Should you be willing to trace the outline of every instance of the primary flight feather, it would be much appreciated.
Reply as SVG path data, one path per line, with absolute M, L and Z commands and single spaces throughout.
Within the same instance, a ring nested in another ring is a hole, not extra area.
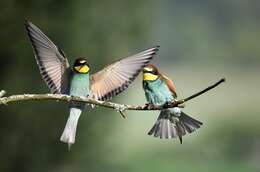
M 34 51 L 36 61 L 43 79 L 46 83 L 52 93 L 57 94 L 65 94 L 77 96 L 90 96 L 99 100 L 108 100 L 125 90 L 132 83 L 144 66 L 150 62 L 158 50 L 158 46 L 150 48 L 135 55 L 124 58 L 109 65 L 102 70 L 90 76 L 90 68 L 85 58 L 77 58 L 71 68 L 63 51 L 50 40 L 39 28 L 29 21 L 25 21 L 25 26 Z M 70 110 L 70 114 L 60 140 L 63 142 L 68 143 L 69 147 L 75 142 L 76 130 L 79 117 L 85 106 L 85 103 L 76 102 L 72 102 L 69 104 Z

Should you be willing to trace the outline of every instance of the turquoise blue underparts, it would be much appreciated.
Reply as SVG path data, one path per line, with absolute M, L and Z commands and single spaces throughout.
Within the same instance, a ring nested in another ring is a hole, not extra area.
M 153 81 L 143 81 L 143 87 L 147 101 L 148 101 L 148 103 L 159 106 L 163 105 L 168 102 L 174 101 L 174 98 L 172 93 L 169 89 L 166 83 L 164 82 L 159 78 L 157 80 Z M 181 112 L 180 110 L 181 109 L 177 107 L 175 108 L 171 108 L 169 109 L 171 113 L 176 114 L 174 115 L 179 116 Z
M 71 145 L 75 143 L 76 132 L 78 120 L 83 110 L 85 105 L 83 103 L 77 102 L 72 102 L 70 105 L 70 114 L 68 119 L 64 130 L 62 135 L 60 139 L 63 142 L 68 143 L 69 149 Z M 88 96 L 90 92 L 90 88 L 89 73 L 85 74 L 81 74 L 79 73 L 73 72 L 70 82 L 70 88 L 69 95 L 78 96 Z

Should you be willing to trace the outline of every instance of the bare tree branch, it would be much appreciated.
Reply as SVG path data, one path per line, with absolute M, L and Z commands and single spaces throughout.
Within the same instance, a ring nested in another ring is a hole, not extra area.
M 217 82 L 214 84 L 199 92 L 195 94 L 194 94 L 191 96 L 184 99 L 184 102 L 188 101 L 206 92 L 214 88 L 223 82 L 225 82 L 225 78 L 220 79 L 218 82 Z
M 101 101 L 94 99 L 90 98 L 73 96 L 58 94 L 33 94 L 13 95 L 5 97 L 1 97 L 6 93 L 4 90 L 0 91 L 0 105 L 6 105 L 10 103 L 12 103 L 32 100 L 30 101 L 55 100 L 68 102 L 75 101 L 83 102 L 87 104 L 95 105 L 104 107 L 114 109 L 119 112 L 124 118 L 124 116 L 123 112 L 127 110 L 135 110 L 139 111 L 146 110 L 161 110 L 167 108 L 177 107 L 182 107 L 184 103 L 214 88 L 225 81 L 225 78 L 222 78 L 221 80 L 201 91 L 190 96 L 186 98 L 169 103 L 163 106 L 151 106 L 143 105 L 145 106 L 133 105 L 121 104 L 110 102 L 105 101 Z

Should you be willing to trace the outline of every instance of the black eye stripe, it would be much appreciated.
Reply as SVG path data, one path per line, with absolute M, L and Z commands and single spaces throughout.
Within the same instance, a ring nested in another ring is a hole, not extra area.
M 80 67 L 85 65 L 89 67 L 90 66 L 86 63 L 77 63 L 79 64 L 75 64 L 74 67 Z
M 82 66 L 86 65 L 89 66 L 86 59 L 82 58 L 77 58 L 79 59 L 76 59 L 74 63 L 74 67 L 78 66 Z

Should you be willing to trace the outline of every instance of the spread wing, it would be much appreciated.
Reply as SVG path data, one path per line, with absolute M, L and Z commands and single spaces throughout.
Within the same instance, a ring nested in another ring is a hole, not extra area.
M 149 63 L 158 50 L 159 46 L 158 46 L 151 48 L 129 57 L 124 58 L 106 67 L 102 70 L 92 75 L 92 79 L 91 92 L 93 97 L 100 100 L 106 100 L 110 99 L 125 90 L 132 82 L 137 76 L 144 66 Z
M 166 76 L 164 75 L 162 75 L 163 80 L 164 80 L 167 85 L 169 89 L 172 93 L 175 99 L 176 97 L 177 99 L 177 93 L 176 88 L 172 80 Z
M 68 86 L 69 71 L 70 71 L 68 62 L 63 52 L 36 26 L 30 22 L 26 20 L 25 25 L 26 29 L 34 50 L 34 53 L 36 61 L 43 79 L 46 83 L 52 93 L 66 93 Z

